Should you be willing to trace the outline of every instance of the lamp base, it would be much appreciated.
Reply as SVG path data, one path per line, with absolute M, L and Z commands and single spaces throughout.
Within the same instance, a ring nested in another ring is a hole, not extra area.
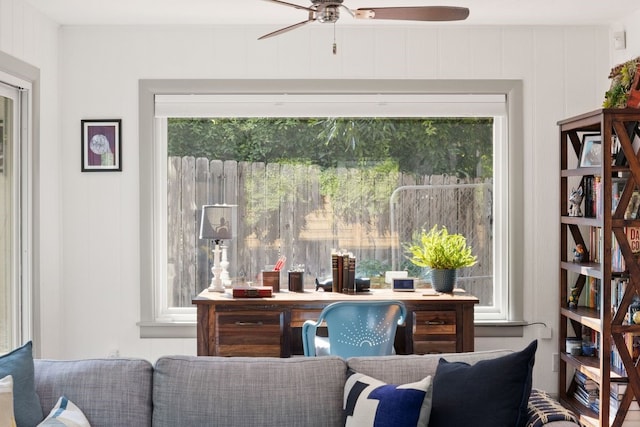
M 217 240 L 215 246 L 213 250 L 214 258 L 214 264 L 211 269 L 213 276 L 211 280 L 210 286 L 208 288 L 208 292 L 216 292 L 225 293 L 225 288 L 223 282 L 221 278 L 223 269 L 221 266 L 220 261 L 221 249 Z
M 207 290 L 210 292 L 214 292 L 225 293 L 226 291 L 225 287 L 223 285 L 221 280 L 218 284 L 213 284 L 215 283 L 210 284 L 210 285 Z

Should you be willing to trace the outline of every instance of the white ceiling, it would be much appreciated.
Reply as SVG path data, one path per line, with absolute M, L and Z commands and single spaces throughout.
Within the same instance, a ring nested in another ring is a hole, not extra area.
M 239 25 L 258 24 L 287 26 L 307 19 L 307 11 L 284 6 L 264 0 L 25 0 L 62 25 L 152 25 L 156 24 L 171 25 L 218 25 L 222 24 Z M 423 0 L 344 0 L 344 4 L 352 9 L 367 7 L 438 5 L 469 7 L 470 17 L 462 23 L 449 23 L 445 25 L 576 25 L 611 24 L 640 9 L 640 2 L 635 0 Z M 343 12 L 338 24 L 355 24 L 355 20 Z M 310 6 L 310 0 L 285 0 L 304 6 Z M 397 21 L 374 21 L 374 25 L 397 25 Z M 443 25 L 440 23 L 413 23 L 419 25 Z

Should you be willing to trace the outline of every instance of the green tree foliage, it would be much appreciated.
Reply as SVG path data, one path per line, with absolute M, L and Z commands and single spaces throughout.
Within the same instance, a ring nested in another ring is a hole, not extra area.
M 255 162 L 299 162 L 318 165 L 322 168 L 335 168 L 340 166 L 365 167 L 373 163 L 395 163 L 399 172 L 421 175 L 444 174 L 466 177 L 486 177 L 492 175 L 492 144 L 493 122 L 492 118 L 310 118 L 306 119 L 290 118 L 251 118 L 209 119 L 182 118 L 169 120 L 169 156 L 192 156 L 213 159 Z

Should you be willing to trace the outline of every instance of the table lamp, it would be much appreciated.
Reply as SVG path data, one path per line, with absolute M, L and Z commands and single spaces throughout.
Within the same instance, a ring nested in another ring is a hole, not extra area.
M 203 205 L 200 226 L 200 239 L 206 239 L 213 240 L 215 244 L 212 251 L 214 255 L 214 264 L 211 270 L 213 275 L 208 291 L 212 292 L 225 292 L 225 285 L 231 285 L 231 282 L 228 271 L 229 263 L 227 256 L 227 247 L 223 241 L 233 239 L 235 227 L 235 205 L 219 204 L 213 205 Z

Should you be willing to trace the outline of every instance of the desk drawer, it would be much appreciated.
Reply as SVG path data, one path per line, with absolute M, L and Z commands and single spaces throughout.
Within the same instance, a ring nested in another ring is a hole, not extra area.
M 458 351 L 457 346 L 457 334 L 456 311 L 418 311 L 414 312 L 413 337 L 413 350 L 415 354 L 443 353 L 454 352 Z
M 414 335 L 429 335 L 456 334 L 456 311 L 414 311 L 414 320 L 413 331 Z
M 268 312 L 218 312 L 215 316 L 215 340 L 216 356 L 261 356 L 280 357 L 283 337 L 283 312 Z

